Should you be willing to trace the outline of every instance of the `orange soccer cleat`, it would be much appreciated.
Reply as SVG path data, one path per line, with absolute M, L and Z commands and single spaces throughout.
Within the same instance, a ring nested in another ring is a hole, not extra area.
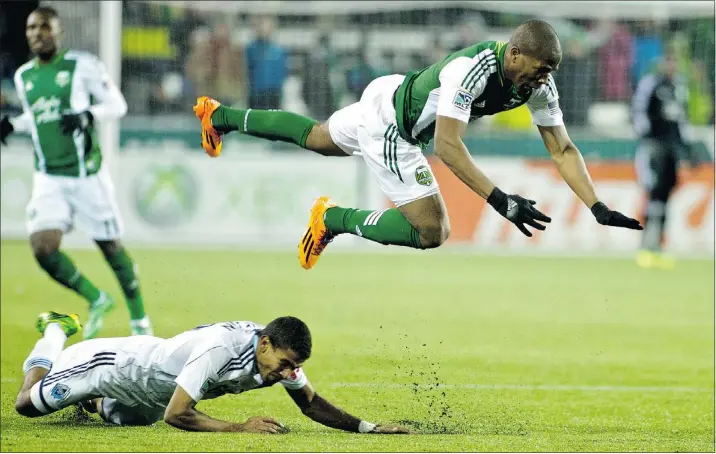
M 222 140 L 221 135 L 213 126 L 211 120 L 212 115 L 221 104 L 217 101 L 207 96 L 202 96 L 197 99 L 197 103 L 193 108 L 194 112 L 201 122 L 202 128 L 202 146 L 207 154 L 212 157 L 218 157 L 222 149 Z
M 310 269 L 315 265 L 326 246 L 336 236 L 329 232 L 324 223 L 324 215 L 326 210 L 337 205 L 328 197 L 319 197 L 313 204 L 307 229 L 298 246 L 299 262 L 304 269 Z

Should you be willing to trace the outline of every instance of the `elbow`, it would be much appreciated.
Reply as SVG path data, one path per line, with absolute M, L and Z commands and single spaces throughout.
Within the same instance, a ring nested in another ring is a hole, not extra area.
M 164 415 L 163 421 L 169 425 L 178 429 L 186 430 L 187 425 L 186 422 L 187 415 L 174 412 L 167 410 Z
M 454 152 L 454 150 L 458 148 L 458 145 L 451 140 L 436 138 L 434 144 L 435 155 L 439 158 L 444 161 L 449 160 Z
M 556 147 L 550 150 L 550 155 L 553 162 L 558 165 L 562 164 L 568 155 L 573 152 L 578 151 L 577 150 L 574 144 L 570 142 L 570 143 L 566 144 L 563 146 Z

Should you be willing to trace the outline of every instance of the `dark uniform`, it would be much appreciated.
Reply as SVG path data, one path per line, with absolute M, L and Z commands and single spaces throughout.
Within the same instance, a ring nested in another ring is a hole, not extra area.
M 645 215 L 645 227 L 642 245 L 642 249 L 658 252 L 661 248 L 661 244 L 666 217 L 666 205 L 670 195 L 677 182 L 677 167 L 680 156 L 692 157 L 691 148 L 685 139 L 687 89 L 685 80 L 678 76 L 670 77 L 664 74 L 648 74 L 640 80 L 632 101 L 632 111 L 634 127 L 639 137 L 639 144 L 635 158 L 637 176 L 640 184 L 648 191 L 649 199 Z

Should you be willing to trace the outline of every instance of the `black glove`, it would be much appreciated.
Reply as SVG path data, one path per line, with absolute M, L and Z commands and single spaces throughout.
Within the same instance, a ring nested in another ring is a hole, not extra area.
M 60 123 L 64 134 L 72 134 L 76 130 L 84 131 L 93 124 L 93 115 L 88 111 L 85 112 L 68 114 L 62 116 Z
M 603 202 L 597 202 L 591 207 L 591 211 L 599 224 L 618 227 L 622 227 L 635 230 L 643 230 L 643 228 L 638 220 L 630 218 L 617 211 L 610 210 Z
M 535 221 L 551 222 L 551 219 L 532 206 L 537 203 L 532 200 L 526 199 L 516 194 L 508 195 L 501 191 L 499 188 L 495 187 L 487 199 L 487 202 L 501 215 L 516 225 L 519 230 L 526 236 L 531 237 L 532 233 L 526 228 L 524 224 L 529 225 L 539 230 L 545 230 L 546 226 Z
M 0 142 L 6 146 L 6 139 L 8 135 L 14 131 L 14 127 L 9 120 L 8 116 L 4 116 L 0 122 Z

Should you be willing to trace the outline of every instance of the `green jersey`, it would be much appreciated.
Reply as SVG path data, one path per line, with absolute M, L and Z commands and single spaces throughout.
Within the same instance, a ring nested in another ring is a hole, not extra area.
M 395 94 L 395 105 L 397 126 L 400 136 L 409 143 L 425 147 L 433 139 L 436 116 L 440 115 L 458 119 L 467 123 L 479 117 L 513 109 L 527 103 L 536 125 L 551 126 L 563 124 L 561 112 L 558 105 L 558 95 L 553 79 L 549 76 L 548 83 L 528 93 L 521 95 L 514 84 L 505 77 L 503 63 L 507 42 L 485 41 L 450 54 L 441 60 L 421 70 L 408 73 Z
M 126 114 L 126 103 L 120 91 L 111 81 L 103 64 L 93 55 L 82 52 L 63 50 L 50 62 L 42 64 L 35 58 L 23 65 L 16 71 L 14 79 L 17 92 L 24 110 L 22 115 L 11 120 L 15 130 L 29 132 L 33 141 L 36 169 L 47 174 L 74 177 L 83 177 L 98 172 L 102 164 L 102 156 L 94 125 L 89 125 L 85 131 L 76 130 L 70 134 L 64 134 L 60 122 L 63 114 L 90 111 L 95 120 L 118 118 Z

